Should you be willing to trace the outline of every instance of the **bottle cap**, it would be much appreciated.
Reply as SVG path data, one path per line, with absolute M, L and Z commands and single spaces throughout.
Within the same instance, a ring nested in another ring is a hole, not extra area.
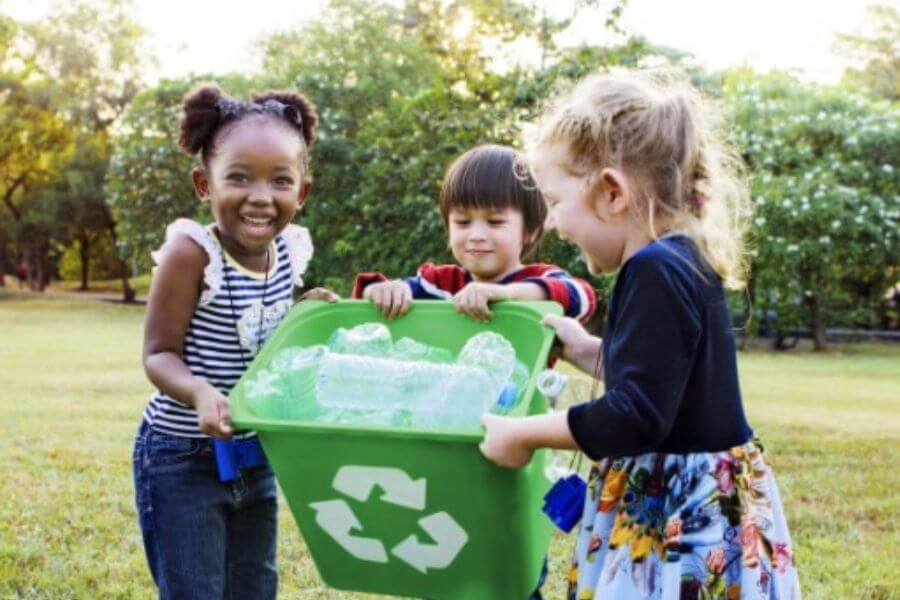
M 496 403 L 500 407 L 507 409 L 511 408 L 515 405 L 517 398 L 517 391 L 514 384 L 507 384 L 502 389 Z
M 566 386 L 568 381 L 568 377 L 561 373 L 549 369 L 545 369 L 537 375 L 536 385 L 538 389 L 545 397 L 552 398 L 558 397 L 562 393 Z

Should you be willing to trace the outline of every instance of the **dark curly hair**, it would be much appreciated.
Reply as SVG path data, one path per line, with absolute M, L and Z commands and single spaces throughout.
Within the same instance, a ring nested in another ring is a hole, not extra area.
M 205 166 L 214 152 L 216 140 L 223 131 L 249 115 L 266 114 L 281 120 L 297 132 L 304 142 L 303 163 L 307 168 L 309 153 L 315 141 L 318 118 L 314 104 L 301 94 L 289 91 L 268 91 L 254 94 L 251 100 L 246 102 L 238 101 L 226 95 L 217 84 L 203 83 L 196 86 L 184 96 L 182 104 L 183 115 L 180 126 L 179 146 L 189 155 L 199 154 Z

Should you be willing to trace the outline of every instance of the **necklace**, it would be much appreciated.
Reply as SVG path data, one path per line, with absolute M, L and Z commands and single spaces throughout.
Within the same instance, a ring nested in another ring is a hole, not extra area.
M 259 317 L 257 331 L 256 350 L 258 351 L 262 344 L 264 319 L 266 304 L 266 300 L 270 268 L 271 246 L 266 248 L 266 256 L 264 282 L 260 304 Z M 238 341 L 238 347 L 241 355 L 242 367 L 246 370 L 249 361 L 244 357 L 244 348 L 238 328 L 239 324 L 234 304 L 232 290 L 227 276 L 224 276 L 224 283 L 229 302 L 230 312 L 235 325 L 235 331 Z M 225 263 L 225 255 L 224 244 L 218 231 L 215 230 L 222 254 L 223 264 Z

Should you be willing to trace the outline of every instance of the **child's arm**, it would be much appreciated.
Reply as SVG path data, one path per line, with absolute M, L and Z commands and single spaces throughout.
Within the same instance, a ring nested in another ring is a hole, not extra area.
M 570 430 L 566 411 L 515 419 L 488 414 L 483 416 L 482 422 L 486 429 L 485 437 L 480 447 L 485 456 L 500 466 L 507 467 L 521 467 L 529 462 L 536 448 L 550 448 L 572 450 L 578 449 L 578 445 Z M 563 345 L 563 357 L 591 376 L 602 377 L 602 339 L 587 333 L 579 322 L 572 318 L 553 315 L 546 315 L 541 323 L 554 328 L 557 336 Z
M 371 284 L 364 289 L 363 298 L 370 299 L 376 307 L 386 318 L 391 319 L 405 315 L 408 311 L 412 301 L 412 291 L 406 282 L 401 280 L 392 280 Z
M 465 314 L 479 321 L 487 321 L 493 316 L 488 306 L 489 302 L 508 299 L 531 300 L 547 300 L 545 293 L 539 286 L 532 283 L 512 283 L 504 285 L 493 283 L 471 282 L 452 297 L 457 312 Z
M 499 466 L 513 468 L 525 466 L 530 461 L 535 450 L 539 448 L 549 448 L 569 450 L 579 449 L 569 427 L 566 412 L 554 412 L 546 414 L 519 418 L 504 417 L 488 414 L 482 416 L 481 421 L 486 430 L 484 439 L 480 445 L 480 449 L 485 456 Z
M 571 275 L 566 271 L 556 266 L 544 264 L 534 264 L 526 267 L 523 271 L 524 278 L 521 282 L 541 287 L 544 294 L 543 299 L 555 301 L 562 306 L 565 316 L 575 319 L 583 323 L 587 322 L 595 312 L 597 304 L 595 291 L 589 282 Z
M 357 274 L 351 297 L 358 299 L 369 299 L 386 318 L 391 319 L 404 315 L 408 312 L 412 299 L 412 292 L 408 284 L 401 280 L 390 280 L 382 274 L 377 272 Z
M 588 282 L 571 276 L 565 271 L 555 266 L 543 264 L 534 264 L 526 267 L 519 272 L 520 280 L 505 284 L 470 282 L 453 296 L 457 310 L 478 320 L 485 321 L 491 319 L 491 313 L 488 307 L 489 302 L 508 299 L 527 300 L 549 300 L 557 302 L 562 306 L 566 316 L 585 322 L 591 317 L 596 308 L 596 294 Z
M 583 372 L 593 377 L 603 378 L 602 347 L 602 338 L 590 335 L 578 321 L 572 318 L 553 315 L 546 315 L 542 320 L 542 324 L 555 329 L 556 336 L 562 344 L 562 357 Z
M 409 309 L 413 299 L 418 300 L 451 299 L 454 293 L 466 286 L 467 276 L 464 270 L 456 265 L 437 265 L 426 263 L 420 267 L 415 275 L 402 280 L 390 280 L 381 273 L 363 273 L 358 275 L 354 284 L 353 298 L 369 298 L 386 317 L 392 318 L 404 315 Z
M 703 328 L 702 311 L 695 297 L 689 274 L 683 275 L 650 255 L 632 259 L 620 273 L 616 299 L 617 324 L 608 351 L 610 363 L 617 369 L 606 378 L 609 384 L 601 397 L 573 406 L 564 413 L 517 419 L 488 416 L 484 422 L 487 429 L 484 450 L 486 456 L 505 466 L 525 465 L 536 447 L 564 447 L 570 440 L 593 459 L 611 456 L 631 456 L 651 451 L 671 433 L 693 368 Z
M 166 244 L 165 251 L 161 253 L 158 266 L 154 274 L 148 301 L 143 348 L 143 365 L 149 379 L 160 391 L 197 410 L 199 429 L 210 436 L 226 438 L 231 436 L 231 422 L 227 398 L 206 381 L 193 376 L 183 361 L 182 354 L 185 333 L 199 299 L 204 269 L 209 258 L 202 248 L 185 236 L 176 236 Z

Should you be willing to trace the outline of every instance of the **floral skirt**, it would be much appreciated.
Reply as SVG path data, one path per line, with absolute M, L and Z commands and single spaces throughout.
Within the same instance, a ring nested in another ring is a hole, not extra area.
M 646 454 L 634 457 L 606 459 L 593 466 L 589 479 L 586 504 L 569 579 L 569 600 L 623 600 L 645 598 L 665 600 L 716 599 L 800 599 L 800 593 L 789 534 L 772 471 L 765 460 L 762 446 L 755 440 L 722 452 L 682 454 Z

